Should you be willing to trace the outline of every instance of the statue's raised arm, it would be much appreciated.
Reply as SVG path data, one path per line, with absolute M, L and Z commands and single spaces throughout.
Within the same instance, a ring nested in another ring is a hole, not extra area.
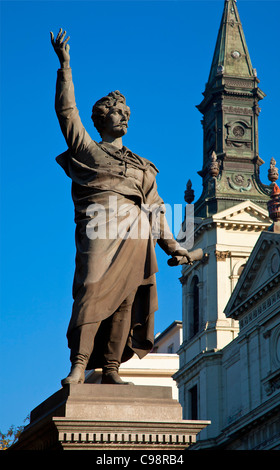
M 55 102 L 55 108 L 62 132 L 64 136 L 69 149 L 75 154 L 79 154 L 91 143 L 91 139 L 84 127 L 81 121 L 75 100 L 74 87 L 72 79 L 72 74 L 70 66 L 70 56 L 69 51 L 70 47 L 68 43 L 70 37 L 66 37 L 66 32 L 61 27 L 55 40 L 54 35 L 51 31 L 51 42 L 60 62 L 60 68 L 57 73 L 56 93 Z
M 69 68 L 70 62 L 70 55 L 69 53 L 70 47 L 68 43 L 70 36 L 69 36 L 65 39 L 66 35 L 66 31 L 64 31 L 61 27 L 57 35 L 56 39 L 54 39 L 54 35 L 53 32 L 50 32 L 52 45 L 58 57 L 60 62 L 61 68 Z

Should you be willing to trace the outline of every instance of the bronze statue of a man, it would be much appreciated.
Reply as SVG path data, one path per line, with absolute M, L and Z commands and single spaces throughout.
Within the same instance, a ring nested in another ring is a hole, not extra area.
M 71 72 L 68 39 L 61 28 L 56 38 L 51 32 L 51 41 L 60 62 L 60 68 L 57 73 L 55 107 L 60 126 L 68 147 L 67 151 L 57 157 L 57 161 L 72 180 L 72 197 L 74 202 L 76 230 L 75 234 L 76 250 L 75 271 L 73 285 L 73 303 L 72 314 L 67 332 L 68 344 L 70 351 L 71 369 L 69 375 L 62 381 L 62 385 L 73 383 L 83 383 L 85 369 L 103 368 L 102 383 L 125 384 L 118 375 L 119 365 L 130 358 L 135 352 L 141 359 L 152 349 L 154 333 L 154 313 L 157 309 L 157 296 L 155 274 L 158 270 L 155 253 L 156 241 L 168 255 L 190 259 L 188 251 L 182 248 L 166 228 L 165 216 L 160 216 L 158 240 L 153 237 L 149 223 L 148 236 L 139 236 L 139 222 L 141 218 L 141 205 L 165 207 L 163 201 L 158 195 L 156 183 L 157 168 L 151 162 L 138 156 L 123 145 L 122 138 L 126 133 L 130 112 L 123 95 L 116 91 L 96 102 L 92 110 L 92 120 L 102 139 L 100 143 L 93 141 L 83 126 L 76 106 Z M 96 207 L 102 207 L 105 215 L 104 236 L 98 237 L 91 236 L 89 229 Z M 112 217 L 126 232 L 126 236 L 110 236 L 110 221 Z M 123 209 L 128 206 L 134 209 L 127 215 Z M 116 212 L 109 206 L 112 199 L 115 203 Z

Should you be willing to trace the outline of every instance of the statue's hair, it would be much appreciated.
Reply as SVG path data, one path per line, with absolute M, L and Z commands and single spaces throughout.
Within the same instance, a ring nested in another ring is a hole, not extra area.
M 100 135 L 104 129 L 104 124 L 105 118 L 111 107 L 115 106 L 118 103 L 123 103 L 127 108 L 127 110 L 130 117 L 130 108 L 126 105 L 126 101 L 124 96 L 117 90 L 112 92 L 111 92 L 106 96 L 100 99 L 93 105 L 91 119 Z

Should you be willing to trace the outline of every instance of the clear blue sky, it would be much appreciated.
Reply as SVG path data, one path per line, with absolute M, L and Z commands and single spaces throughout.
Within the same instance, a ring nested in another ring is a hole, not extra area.
M 70 190 L 70 182 L 55 161 L 55 156 L 67 149 L 54 112 L 54 94 L 58 60 L 51 47 L 49 33 L 63 27 L 70 33 L 71 59 L 78 107 L 84 124 L 94 140 L 99 139 L 90 119 L 92 103 L 110 91 L 118 89 L 125 95 L 132 112 L 129 128 L 124 144 L 142 156 L 152 160 L 160 170 L 158 182 L 160 196 L 169 204 L 183 204 L 187 180 L 191 178 L 197 199 L 201 193 L 201 180 L 197 173 L 202 167 L 202 137 L 201 116 L 195 106 L 200 103 L 209 71 L 223 8 L 224 0 L 168 1 L 55 1 L 1 1 L 1 302 L 0 430 L 6 431 L 11 424 L 20 425 L 31 410 L 60 388 L 60 381 L 68 372 L 70 363 L 66 335 L 72 304 L 71 291 L 75 257 L 73 211 Z M 261 170 L 262 181 L 267 184 L 267 169 L 272 155 L 278 160 L 279 82 L 279 29 L 280 1 L 256 0 L 238 0 L 238 7 L 253 65 L 257 70 L 261 89 L 268 95 L 261 103 L 262 112 L 259 121 L 260 155 L 265 162 Z M 158 250 L 159 272 L 157 276 L 159 300 L 159 309 L 155 317 L 155 333 L 162 331 L 174 320 L 181 320 L 181 301 L 180 268 L 168 268 L 166 255 Z

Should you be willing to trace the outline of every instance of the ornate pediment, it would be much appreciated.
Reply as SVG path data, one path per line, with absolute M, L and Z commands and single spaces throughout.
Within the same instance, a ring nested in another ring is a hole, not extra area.
M 267 229 L 272 223 L 267 211 L 256 204 L 248 200 L 234 206 L 226 210 L 220 212 L 208 218 L 194 218 L 194 237 L 196 238 L 206 230 L 212 229 L 214 227 L 220 227 L 228 230 L 233 229 L 231 230 L 255 231 L 259 232 Z
M 230 299 L 226 307 L 225 312 L 226 316 L 230 317 L 237 318 L 258 302 L 258 299 L 264 296 L 280 282 L 280 234 L 266 231 L 261 234 L 251 254 L 241 275 Z
M 267 211 L 249 200 L 243 202 L 224 211 L 218 213 L 213 216 L 213 220 L 221 224 L 230 224 L 228 225 L 236 224 L 241 225 L 245 224 L 247 225 L 256 224 L 259 228 L 260 224 L 264 228 L 272 224 Z

